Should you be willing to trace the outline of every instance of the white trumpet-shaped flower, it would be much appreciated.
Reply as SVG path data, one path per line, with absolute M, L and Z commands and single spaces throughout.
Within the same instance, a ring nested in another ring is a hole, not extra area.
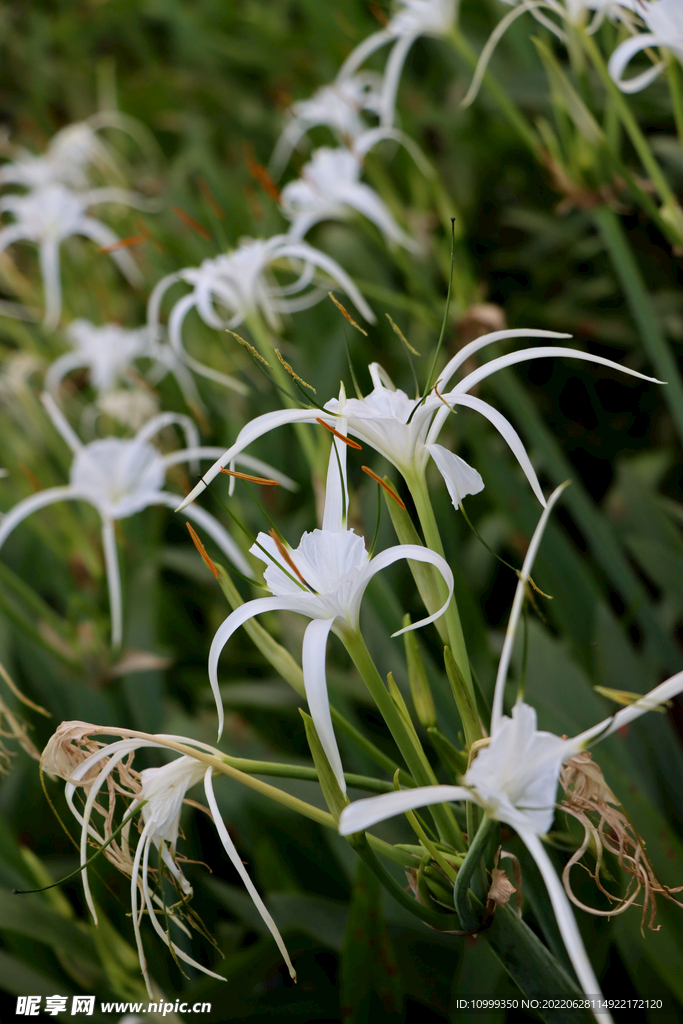
M 316 127 L 327 127 L 335 134 L 340 142 L 352 149 L 356 141 L 369 131 L 369 126 L 362 116 L 365 111 L 379 116 L 380 108 L 381 76 L 370 71 L 350 76 L 341 81 L 320 88 L 310 99 L 296 102 L 292 105 L 290 119 L 276 144 L 271 163 L 272 172 L 278 176 L 286 165 L 292 152 L 306 133 Z
M 545 883 L 567 951 L 583 989 L 587 994 L 594 995 L 600 991 L 565 891 L 540 838 L 552 825 L 560 770 L 563 762 L 593 743 L 611 734 L 648 711 L 660 706 L 683 690 L 683 672 L 678 673 L 629 706 L 591 728 L 570 739 L 538 730 L 535 709 L 524 703 L 520 694 L 509 717 L 503 714 L 503 699 L 513 644 L 534 559 L 551 510 L 564 487 L 560 487 L 552 495 L 535 531 L 522 568 L 499 665 L 494 696 L 489 744 L 480 750 L 458 786 L 438 785 L 397 792 L 354 802 L 342 812 L 339 829 L 345 835 L 366 829 L 387 818 L 419 807 L 452 801 L 474 801 L 492 819 L 506 823 L 515 829 L 535 860 Z
M 379 109 L 381 126 L 388 127 L 393 123 L 396 96 L 402 70 L 409 51 L 415 41 L 422 35 L 445 36 L 453 28 L 458 8 L 458 0 L 395 0 L 395 11 L 385 28 L 371 35 L 358 45 L 346 59 L 339 73 L 338 82 L 343 82 L 353 75 L 368 57 L 388 43 L 394 43 L 385 68 Z
M 46 328 L 55 329 L 59 322 L 62 302 L 59 250 L 63 240 L 75 235 L 87 237 L 102 247 L 113 245 L 119 240 L 117 235 L 107 226 L 88 213 L 90 207 L 103 202 L 113 202 L 145 209 L 149 207 L 148 200 L 124 189 L 114 188 L 102 188 L 80 193 L 73 191 L 61 184 L 53 183 L 36 189 L 25 195 L 11 194 L 0 197 L 0 211 L 12 214 L 15 220 L 0 229 L 0 251 L 19 241 L 29 241 L 38 245 L 45 300 L 45 311 L 43 323 Z M 142 280 L 141 274 L 130 253 L 122 249 L 110 252 L 111 257 L 131 284 L 138 285 Z
M 420 545 L 398 545 L 371 557 L 366 548 L 364 539 L 345 526 L 348 497 L 346 482 L 346 446 L 334 439 L 329 463 L 325 507 L 322 528 L 303 535 L 298 546 L 292 550 L 272 536 L 260 533 L 250 552 L 267 564 L 263 576 L 272 596 L 257 599 L 239 607 L 226 618 L 215 635 L 209 654 L 209 676 L 219 712 L 219 737 L 223 727 L 223 711 L 218 682 L 218 664 L 221 651 L 235 631 L 252 616 L 271 610 L 288 610 L 302 614 L 311 620 L 304 634 L 302 657 L 303 676 L 310 712 L 321 742 L 341 789 L 346 789 L 341 760 L 333 729 L 327 692 L 325 654 L 328 636 L 332 631 L 343 640 L 346 631 L 358 632 L 361 601 L 370 580 L 378 571 L 404 558 L 434 564 L 448 586 L 448 599 L 439 611 L 406 628 L 414 629 L 431 623 L 445 611 L 452 595 L 453 577 L 449 566 L 440 555 Z M 392 636 L 398 636 L 407 629 L 400 629 Z
M 122 733 L 81 722 L 64 722 L 46 746 L 41 763 L 44 770 L 66 780 L 65 794 L 68 805 L 81 826 L 80 859 L 86 900 L 96 924 L 97 914 L 90 890 L 86 865 L 89 845 L 109 843 L 104 852 L 116 866 L 131 878 L 131 912 L 140 965 L 150 998 L 154 998 L 143 947 L 140 925 L 145 911 L 155 932 L 179 960 L 218 980 L 226 979 L 196 961 L 177 945 L 159 922 L 160 910 L 170 923 L 187 935 L 189 931 L 175 908 L 165 905 L 160 877 L 154 889 L 150 883 L 149 857 L 154 847 L 158 851 L 160 872 L 164 866 L 179 891 L 182 903 L 192 896 L 192 888 L 177 861 L 176 849 L 179 833 L 181 813 L 188 789 L 203 782 L 210 813 L 222 844 L 279 948 L 292 978 L 296 975 L 279 930 L 249 876 L 224 823 L 214 794 L 211 764 L 207 765 L 207 753 L 220 760 L 221 752 L 189 738 L 170 736 L 132 737 L 101 745 L 90 737 Z M 161 767 L 145 769 L 138 774 L 131 767 L 132 754 L 140 748 L 167 749 L 169 740 L 196 749 L 196 757 L 185 754 Z M 139 808 L 142 828 L 133 856 L 130 848 L 131 834 L 130 820 L 123 828 L 119 842 L 113 846 L 112 822 L 117 794 L 132 798 L 126 816 L 131 817 Z M 102 811 L 103 789 L 108 790 L 109 800 L 102 831 L 93 822 L 93 811 Z M 79 787 L 84 790 L 85 802 L 81 812 L 74 803 L 74 796 Z M 118 784 L 114 780 L 115 771 L 119 774 Z
M 323 147 L 316 150 L 311 159 L 302 169 L 300 178 L 287 184 L 281 192 L 281 207 L 286 217 L 292 221 L 289 236 L 301 239 L 319 221 L 345 219 L 355 210 L 374 223 L 385 238 L 415 252 L 418 246 L 397 224 L 383 201 L 371 187 L 360 180 L 362 169 L 361 162 L 348 149 Z
M 187 268 L 164 277 L 156 285 L 149 299 L 148 319 L 154 338 L 159 334 L 160 307 L 165 292 L 178 281 L 192 286 L 192 291 L 176 302 L 169 317 L 168 328 L 169 341 L 175 353 L 196 372 L 229 386 L 234 386 L 235 380 L 207 366 L 190 356 L 182 345 L 182 324 L 190 310 L 195 308 L 203 321 L 214 330 L 233 329 L 254 313 L 259 313 L 274 330 L 279 327 L 279 315 L 309 308 L 322 299 L 329 287 L 315 287 L 315 271 L 322 271 L 344 289 L 366 320 L 374 322 L 374 315 L 348 274 L 332 258 L 305 242 L 285 235 L 279 235 L 266 239 L 243 239 L 236 250 L 204 261 L 198 268 Z M 283 286 L 278 285 L 271 270 L 275 263 L 299 275 L 294 282 Z
M 173 509 L 178 505 L 179 495 L 162 490 L 167 469 L 179 463 L 214 457 L 219 449 L 199 446 L 197 429 L 189 417 L 171 413 L 163 413 L 150 419 L 132 440 L 110 437 L 83 444 L 50 397 L 44 394 L 43 401 L 54 425 L 74 454 L 69 484 L 40 491 L 21 501 L 5 515 L 0 523 L 0 547 L 20 523 L 33 512 L 62 500 L 84 500 L 96 508 L 102 520 L 102 539 L 109 594 L 113 646 L 119 646 L 122 638 L 122 592 L 114 524 L 117 519 L 126 518 L 149 506 L 160 505 Z M 222 525 L 211 515 L 196 505 L 185 510 L 189 518 L 203 529 L 241 572 L 250 574 L 249 564 L 239 548 Z M 189 446 L 164 456 L 149 442 L 163 428 L 174 423 L 181 425 Z M 292 481 L 259 460 L 242 460 L 245 466 L 268 475 L 288 487 L 295 486 Z
M 403 391 L 395 389 L 384 370 L 377 363 L 369 367 L 374 389 L 364 399 L 347 399 L 342 406 L 336 398 L 325 405 L 330 417 L 316 409 L 282 410 L 257 417 L 243 428 L 235 442 L 211 468 L 205 472 L 186 500 L 194 500 L 227 464 L 254 440 L 280 425 L 297 422 L 314 422 L 320 417 L 333 426 L 338 416 L 343 415 L 348 433 L 367 443 L 385 457 L 411 482 L 423 477 L 429 458 L 433 459 L 446 484 L 455 508 L 467 494 L 477 493 L 485 486 L 480 474 L 459 457 L 437 443 L 438 436 L 453 408 L 469 408 L 485 416 L 500 433 L 518 461 L 540 502 L 545 503 L 537 477 L 520 437 L 509 422 L 498 410 L 478 397 L 467 394 L 470 389 L 495 371 L 527 360 L 550 357 L 570 357 L 600 364 L 649 381 L 657 381 L 603 357 L 565 347 L 547 346 L 519 350 L 493 359 L 467 375 L 448 391 L 451 380 L 467 359 L 486 346 L 499 340 L 520 337 L 566 338 L 570 335 L 538 330 L 514 329 L 487 334 L 464 346 L 448 363 L 438 378 L 439 395 L 430 393 L 425 399 L 410 399 Z
M 623 79 L 624 70 L 635 55 L 649 48 L 660 47 L 667 49 L 683 64 L 683 4 L 678 0 L 633 0 L 633 9 L 643 21 L 648 31 L 643 33 L 639 33 L 619 45 L 610 58 L 608 68 L 610 75 L 620 89 L 626 93 L 634 93 L 643 89 L 659 75 L 665 66 L 662 62 L 656 62 L 652 67 L 630 79 Z

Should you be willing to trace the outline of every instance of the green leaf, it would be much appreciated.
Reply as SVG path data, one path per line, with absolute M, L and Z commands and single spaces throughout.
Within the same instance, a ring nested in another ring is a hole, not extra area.
M 363 861 L 359 860 L 354 884 L 350 912 L 342 952 L 340 982 L 341 1019 L 352 1024 L 368 1024 L 380 1009 L 378 996 L 384 1012 L 382 1019 L 402 1014 L 403 1002 L 397 963 L 388 931 L 382 917 L 380 899 L 381 889 L 378 881 Z

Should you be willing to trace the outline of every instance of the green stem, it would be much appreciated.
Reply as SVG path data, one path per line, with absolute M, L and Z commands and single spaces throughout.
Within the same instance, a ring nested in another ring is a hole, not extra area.
M 407 725 L 388 691 L 374 663 L 361 634 L 349 627 L 340 632 L 341 639 L 364 681 L 396 743 L 416 783 L 420 786 L 437 785 L 438 781 L 417 737 Z M 453 815 L 449 814 L 445 806 L 434 805 L 431 811 L 441 839 L 457 850 L 464 847 L 463 837 Z
M 319 778 L 316 767 L 247 759 L 223 755 L 226 763 L 246 773 L 251 774 L 297 779 L 317 782 Z M 354 773 L 343 773 L 347 785 L 372 792 L 378 793 L 393 792 L 394 788 L 393 783 Z
M 658 323 L 638 265 L 618 215 L 609 206 L 599 206 L 593 212 L 593 217 L 617 275 L 624 295 L 637 326 L 643 346 L 658 377 L 666 383 L 664 398 L 668 406 L 679 436 L 683 443 L 683 381 L 676 361 Z
M 449 639 L 449 646 L 466 692 L 458 698 L 457 688 L 453 687 L 454 696 L 460 714 L 468 745 L 482 737 L 481 725 L 477 715 L 471 711 L 476 707 L 474 691 L 466 645 L 455 596 L 453 595 L 444 616 Z M 445 556 L 440 534 L 424 479 L 414 475 L 407 480 L 416 508 L 427 546 L 443 557 Z M 438 583 L 444 602 L 447 597 L 446 583 L 439 578 Z
M 475 871 L 479 870 L 489 837 L 495 822 L 485 815 L 475 835 L 471 842 L 467 854 L 459 870 L 455 881 L 453 895 L 454 903 L 462 928 L 469 932 L 477 932 L 481 927 L 481 923 L 475 915 L 469 900 L 469 886 Z
M 509 95 L 488 71 L 483 76 L 482 84 L 490 94 L 506 117 L 508 121 L 539 161 L 542 162 L 542 148 L 539 140 L 534 130 L 514 104 Z M 453 28 L 448 37 L 454 48 L 473 70 L 477 67 L 479 57 L 458 30 Z

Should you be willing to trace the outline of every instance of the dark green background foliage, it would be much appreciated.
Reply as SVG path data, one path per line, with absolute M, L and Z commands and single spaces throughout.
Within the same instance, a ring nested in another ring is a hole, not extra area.
M 249 173 L 250 158 L 266 165 L 281 128 L 284 108 L 332 79 L 348 51 L 378 24 L 362 0 L 170 0 L 4 3 L 0 12 L 0 117 L 14 139 L 39 152 L 57 129 L 113 101 L 151 129 L 162 150 L 154 168 L 123 140 L 136 185 L 164 198 L 159 215 L 126 214 L 115 227 L 123 237 L 146 225 L 152 239 L 135 250 L 147 284 L 138 294 L 121 284 L 109 262 L 77 239 L 63 246 L 66 315 L 141 324 L 148 292 L 162 274 L 195 264 L 245 235 L 267 235 L 285 227 L 276 206 Z M 443 312 L 452 216 L 456 227 L 454 298 L 445 343 L 450 354 L 477 332 L 475 304 L 496 303 L 508 324 L 569 332 L 577 345 L 652 374 L 632 297 L 606 247 L 593 210 L 576 208 L 526 150 L 485 93 L 466 111 L 459 106 L 471 73 L 444 41 L 423 39 L 410 52 L 400 91 L 401 124 L 436 164 L 439 184 L 425 180 L 405 154 L 384 148 L 367 159 L 367 177 L 414 233 L 430 233 L 429 256 L 418 261 L 387 249 L 376 230 L 362 221 L 317 226 L 310 239 L 350 270 L 380 317 L 366 340 L 350 330 L 327 302 L 286 322 L 285 355 L 325 401 L 347 377 L 345 335 L 364 391 L 370 385 L 365 365 L 378 358 L 404 388 L 413 386 L 404 353 L 383 314 L 389 311 L 422 357 L 415 362 L 425 380 Z M 547 489 L 570 477 L 573 482 L 546 535 L 533 577 L 551 597 L 529 624 L 527 690 L 543 728 L 570 735 L 610 712 L 593 685 L 643 692 L 681 668 L 683 632 L 682 452 L 661 388 L 588 364 L 543 360 L 490 378 L 480 392 L 516 423 Z M 183 817 L 185 869 L 195 889 L 194 906 L 225 958 L 196 936 L 192 951 L 229 979 L 225 986 L 192 971 L 184 978 L 149 930 L 145 942 L 151 973 L 168 997 L 212 1001 L 210 1020 L 449 1020 L 458 994 L 516 994 L 487 945 L 429 931 L 381 893 L 344 841 L 221 778 L 215 788 L 229 830 L 286 939 L 300 982 L 292 987 L 278 953 L 204 815 L 188 809 Z M 63 718 L 215 739 L 215 711 L 205 675 L 208 645 L 228 607 L 186 535 L 182 518 L 155 508 L 117 524 L 125 586 L 125 647 L 168 657 L 169 668 L 112 676 L 106 592 L 95 512 L 72 503 L 32 517 L 6 544 L 0 564 L 0 659 L 29 697 L 45 706 L 52 719 L 29 714 L 39 748 Z M 32 888 L 74 870 L 77 854 L 41 791 L 36 763 L 19 751 L 0 787 L 0 978 L 10 1019 L 16 994 L 94 992 L 104 998 L 145 998 L 132 940 L 127 881 L 101 860 L 93 881 L 102 925 L 91 926 L 78 880 L 40 895 L 13 897 L 11 888 Z M 642 835 L 661 881 L 683 883 L 681 706 L 665 714 L 650 716 L 601 746 L 597 760 Z M 0 421 L 7 478 L 0 480 L 1 509 L 30 494 L 32 473 L 43 488 L 64 482 L 70 461 L 37 402 L 44 367 L 64 349 L 58 336 L 3 316 L 0 326 L 3 359 L 28 351 L 34 373 L 0 384 Z M 641 930 L 638 909 L 609 921 L 580 914 L 580 926 L 607 995 L 664 996 L 670 1009 L 651 1020 L 673 1019 L 683 999 L 683 910 L 660 899 L 659 931 Z M 311 763 L 296 698 L 241 633 L 230 642 L 220 665 L 227 719 L 223 748 L 238 756 Z M 486 489 L 466 502 L 469 515 L 494 551 L 518 566 L 539 515 L 537 502 L 500 438 L 484 420 L 462 410 L 443 437 L 484 476 Z M 491 694 L 501 636 L 516 580 L 473 536 L 434 478 L 434 500 L 454 573 L 470 654 L 485 694 Z M 682 261 L 626 191 L 617 214 L 648 291 L 653 325 L 679 359 L 683 337 Z M 278 407 L 278 397 L 243 352 L 191 316 L 186 323 L 190 349 L 254 386 L 247 400 L 200 381 L 208 413 L 204 443 L 227 444 L 251 415 Z M 370 587 L 362 621 L 377 664 L 406 688 L 401 641 L 388 640 L 406 610 L 421 610 L 408 571 L 398 568 Z M 501 45 L 492 69 L 529 118 L 552 117 L 543 67 L 522 18 Z M 291 542 L 315 525 L 309 483 L 290 429 L 271 434 L 253 449 L 303 485 L 297 494 L 268 494 L 268 510 Z M 390 752 L 389 738 L 339 643 L 329 647 L 329 688 L 338 707 Z M 683 176 L 663 83 L 634 98 L 635 109 L 675 189 Z M 542 885 L 517 839 L 508 845 L 522 860 L 526 918 L 561 959 L 565 957 Z M 446 735 L 459 738 L 433 626 L 419 635 Z M 350 459 L 355 521 L 371 537 L 376 517 L 376 488 Z M 501 12 L 476 0 L 463 3 L 462 25 L 478 52 Z M 17 267 L 28 296 L 37 279 L 33 249 L 0 263 L 3 294 L 13 299 Z M 284 614 L 264 621 L 298 659 L 303 622 Z M 93 394 L 77 377 L 67 403 L 74 424 Z M 211 242 L 194 235 L 170 210 L 176 204 L 213 230 Z M 234 504 L 254 531 L 268 526 L 243 491 Z M 371 773 L 372 766 L 341 738 L 346 770 Z M 47 793 L 75 836 L 60 784 L 46 779 Z M 162 408 L 184 408 L 171 377 L 160 385 Z M 322 806 L 317 785 L 284 781 L 284 788 Z M 207 182 L 226 216 L 217 222 L 201 196 L 200 178 Z M 577 891 L 588 904 L 600 899 L 588 877 L 575 873 Z M 379 829 L 387 839 L 410 841 L 401 820 Z M 395 543 L 388 515 L 383 516 L 380 540 Z M 493 1010 L 474 1019 L 493 1024 L 506 1016 Z M 367 451 L 376 472 L 394 471 Z M 135 767 L 160 763 L 143 751 Z M 305 160 L 305 151 L 295 154 L 289 175 Z

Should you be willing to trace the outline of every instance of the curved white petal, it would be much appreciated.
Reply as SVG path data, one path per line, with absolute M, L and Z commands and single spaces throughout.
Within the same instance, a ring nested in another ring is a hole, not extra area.
M 454 396 L 454 403 L 471 409 L 486 417 L 499 432 L 513 452 L 541 505 L 545 507 L 546 502 L 535 471 L 531 463 L 521 439 L 507 419 L 496 409 L 489 404 L 474 396 L 468 395 Z M 447 402 L 449 396 L 444 396 Z
M 251 575 L 251 568 L 244 555 L 236 543 L 221 524 L 209 513 L 200 507 L 193 504 L 183 509 L 186 516 L 201 527 L 209 535 L 241 573 Z M 171 493 L 162 491 L 155 494 L 150 500 L 149 505 L 163 505 L 175 511 L 179 496 Z
M 233 445 L 224 452 L 223 456 L 204 472 L 200 481 L 179 506 L 177 511 L 181 510 L 197 498 L 219 473 L 221 469 L 238 456 L 242 450 L 255 440 L 279 426 L 287 424 L 313 422 L 319 417 L 335 422 L 335 416 L 326 415 L 318 410 L 289 409 L 276 411 L 258 416 L 242 429 Z
M 189 354 L 185 349 L 182 342 L 182 324 L 188 312 L 198 304 L 198 297 L 195 290 L 179 300 L 173 308 L 169 320 L 168 331 L 169 341 L 174 352 L 193 371 L 204 377 L 240 393 L 244 394 L 247 390 L 244 384 L 231 375 L 225 374 L 206 365 Z
M 480 55 L 470 87 L 460 104 L 464 109 L 472 104 L 478 93 L 491 57 L 498 43 L 509 26 L 520 16 L 537 7 L 549 7 L 545 0 L 522 0 L 522 2 L 502 18 L 490 35 Z
M 433 459 L 445 482 L 454 507 L 457 511 L 462 499 L 468 495 L 479 493 L 484 487 L 484 483 L 479 473 L 461 458 L 439 444 L 428 444 L 424 446 Z
M 346 792 L 346 785 L 340 756 L 332 724 L 326 678 L 325 667 L 327 640 L 335 619 L 313 619 L 305 629 L 302 651 L 302 665 L 305 691 L 312 719 L 322 746 L 342 792 Z
M 0 230 L 0 251 L 1 251 L 18 241 L 30 239 L 26 232 L 26 228 L 20 225 L 10 224 Z
M 33 512 L 61 500 L 78 499 L 83 499 L 84 495 L 76 489 L 70 486 L 60 486 L 47 489 L 32 495 L 15 505 L 4 517 L 0 523 L 0 548 L 17 525 Z
M 144 196 L 127 189 L 116 187 L 101 187 L 86 192 L 83 196 L 86 207 L 104 202 L 110 202 L 124 205 L 147 212 L 159 212 L 159 201 Z
M 287 490 L 295 492 L 299 489 L 299 485 L 289 477 L 265 461 L 242 453 L 234 458 L 235 463 L 257 475 L 275 480 Z M 164 464 L 168 467 L 181 463 L 201 459 L 217 459 L 223 455 L 225 449 L 215 446 L 198 446 L 175 451 L 163 456 Z
M 416 32 L 399 38 L 393 46 L 385 68 L 380 106 L 380 124 L 384 127 L 391 127 L 393 123 L 396 99 L 400 78 L 408 52 L 420 33 Z
M 404 558 L 427 563 L 434 565 L 440 572 L 448 588 L 448 597 L 444 604 L 439 610 L 425 618 L 393 633 L 391 637 L 396 637 L 407 631 L 425 626 L 433 622 L 445 612 L 453 594 L 453 575 L 450 567 L 443 557 L 430 549 L 418 544 L 404 544 L 391 547 L 375 556 L 368 564 L 366 582 L 379 571 Z
M 101 247 L 113 245 L 120 240 L 116 234 L 105 225 L 91 217 L 84 217 L 79 221 L 78 232 L 94 241 Z M 140 286 L 143 282 L 143 277 L 131 254 L 125 249 L 120 249 L 108 253 L 117 265 L 122 273 L 133 286 Z
M 339 533 L 345 531 L 348 514 L 349 500 L 347 477 L 347 445 L 333 436 L 329 459 L 326 483 L 325 502 L 322 526 L 323 531 Z M 342 434 L 346 434 L 347 425 L 345 417 L 341 416 L 337 421 L 335 428 Z M 342 384 L 339 399 L 339 408 L 343 409 L 345 402 L 345 392 Z
M 159 317 L 161 302 L 166 291 L 175 283 L 182 280 L 182 276 L 179 272 L 175 272 L 164 277 L 156 284 L 150 295 L 147 306 L 147 320 L 148 324 L 152 330 L 153 337 L 158 337 L 159 329 Z
M 576 736 L 571 742 L 579 750 L 594 741 L 600 740 L 640 717 L 644 714 L 659 707 L 672 698 L 683 692 L 683 672 L 679 672 L 654 688 L 634 703 L 620 710 L 614 715 L 593 727 Z
M 379 126 L 366 131 L 354 142 L 353 151 L 355 155 L 363 157 L 376 145 L 381 141 L 387 140 L 396 142 L 403 146 L 411 156 L 418 167 L 427 178 L 434 178 L 436 173 L 432 165 L 416 142 L 404 132 L 395 128 L 384 126 Z
M 50 367 L 45 378 L 45 387 L 48 392 L 56 393 L 64 377 L 73 370 L 86 365 L 85 359 L 82 353 L 76 352 L 70 352 L 63 355 L 55 360 Z
M 280 933 L 275 923 L 248 874 L 223 821 L 214 794 L 211 775 L 213 770 L 208 767 L 204 781 L 205 792 L 214 823 L 225 850 L 238 873 L 261 916 L 272 935 L 286 963 L 291 979 L 297 979 L 295 971 Z
M 154 416 L 145 423 L 135 436 L 135 440 L 141 444 L 148 442 L 159 432 L 167 426 L 174 424 L 180 426 L 184 434 L 188 448 L 199 446 L 200 438 L 197 426 L 190 417 L 179 413 L 165 412 Z
M 73 453 L 76 454 L 82 450 L 84 446 L 80 439 L 68 422 L 66 418 L 50 394 L 43 392 L 40 397 L 41 402 L 49 416 L 53 425 Z
M 666 383 L 619 364 L 609 359 L 596 355 L 563 347 L 548 346 L 537 349 L 523 349 L 494 359 L 475 370 L 458 383 L 453 390 L 457 393 L 462 393 L 467 391 L 476 384 L 498 370 L 528 360 L 551 357 L 569 357 L 599 364 L 649 382 L 661 384 Z
M 534 859 L 546 886 L 561 935 L 574 969 L 585 994 L 596 997 L 601 995 L 601 990 L 582 940 L 571 905 L 553 865 L 539 837 L 530 830 L 518 827 L 517 832 Z M 604 1013 L 605 1019 L 611 1021 L 609 1013 Z M 602 1019 L 603 1010 L 599 1014 Z
M 628 80 L 624 80 L 622 76 L 630 60 L 638 53 L 650 47 L 670 45 L 671 41 L 661 36 L 644 32 L 635 36 L 621 43 L 612 54 L 609 60 L 608 69 L 610 76 L 621 91 L 625 93 L 634 93 L 640 91 L 650 84 L 664 69 L 664 63 L 657 63 L 647 70 Z
M 102 517 L 102 539 L 108 587 L 111 619 L 111 642 L 113 648 L 117 648 L 121 645 L 122 637 L 122 597 L 120 571 L 116 544 L 114 523 L 111 519 Z
M 364 830 L 386 819 L 424 806 L 455 801 L 472 800 L 474 796 L 464 787 L 448 785 L 436 785 L 427 787 L 421 787 L 388 793 L 355 801 L 342 810 L 339 822 L 339 831 L 341 835 L 347 835 Z
M 495 733 L 500 723 L 503 713 L 503 702 L 506 679 L 518 624 L 522 609 L 529 577 L 544 531 L 553 508 L 567 484 L 562 484 L 552 493 L 535 529 L 525 557 L 516 589 L 503 647 L 497 673 L 492 707 L 491 734 Z
M 419 246 L 395 221 L 385 204 L 373 189 L 362 183 L 357 183 L 348 189 L 344 197 L 346 202 L 369 220 L 371 220 L 386 237 L 414 253 L 419 251 Z
M 216 703 L 219 721 L 218 734 L 219 740 L 222 733 L 224 724 L 224 712 L 218 682 L 218 664 L 220 655 L 225 645 L 236 630 L 251 617 L 272 610 L 286 610 L 291 608 L 292 602 L 291 597 L 279 597 L 271 596 L 253 600 L 235 609 L 223 622 L 217 631 L 212 641 L 209 654 L 208 665 L 209 679 Z
M 483 335 L 464 346 L 456 354 L 446 365 L 439 375 L 439 388 L 442 393 L 446 390 L 448 383 L 456 372 L 468 358 L 483 348 L 496 341 L 512 338 L 523 337 L 531 338 L 535 337 L 570 338 L 569 334 L 533 329 L 506 329 Z
M 313 248 L 305 242 L 282 243 L 278 248 L 276 256 L 287 256 L 310 261 L 324 271 L 342 287 L 363 317 L 370 323 L 376 323 L 376 317 L 362 296 L 359 290 L 350 277 L 336 261 L 321 251 Z
M 151 819 L 145 826 L 138 842 L 133 863 L 131 878 L 131 913 L 137 950 L 142 972 L 150 1001 L 155 997 L 151 986 L 140 930 L 140 919 L 141 915 L 138 911 L 138 890 L 140 863 L 142 858 L 143 851 L 148 849 L 150 842 L 149 836 L 154 824 Z
M 384 45 L 392 40 L 393 35 L 384 28 L 366 38 L 351 52 L 342 65 L 337 77 L 337 81 L 343 81 L 353 75 L 364 61 L 373 53 Z
M 150 921 L 155 931 L 169 949 L 172 949 L 174 954 L 177 958 L 207 975 L 218 980 L 225 981 L 225 977 L 208 969 L 187 954 L 171 940 L 159 923 L 152 900 L 148 882 L 148 862 L 151 843 L 148 839 L 144 846 L 142 866 L 142 881 L 143 893 Z

